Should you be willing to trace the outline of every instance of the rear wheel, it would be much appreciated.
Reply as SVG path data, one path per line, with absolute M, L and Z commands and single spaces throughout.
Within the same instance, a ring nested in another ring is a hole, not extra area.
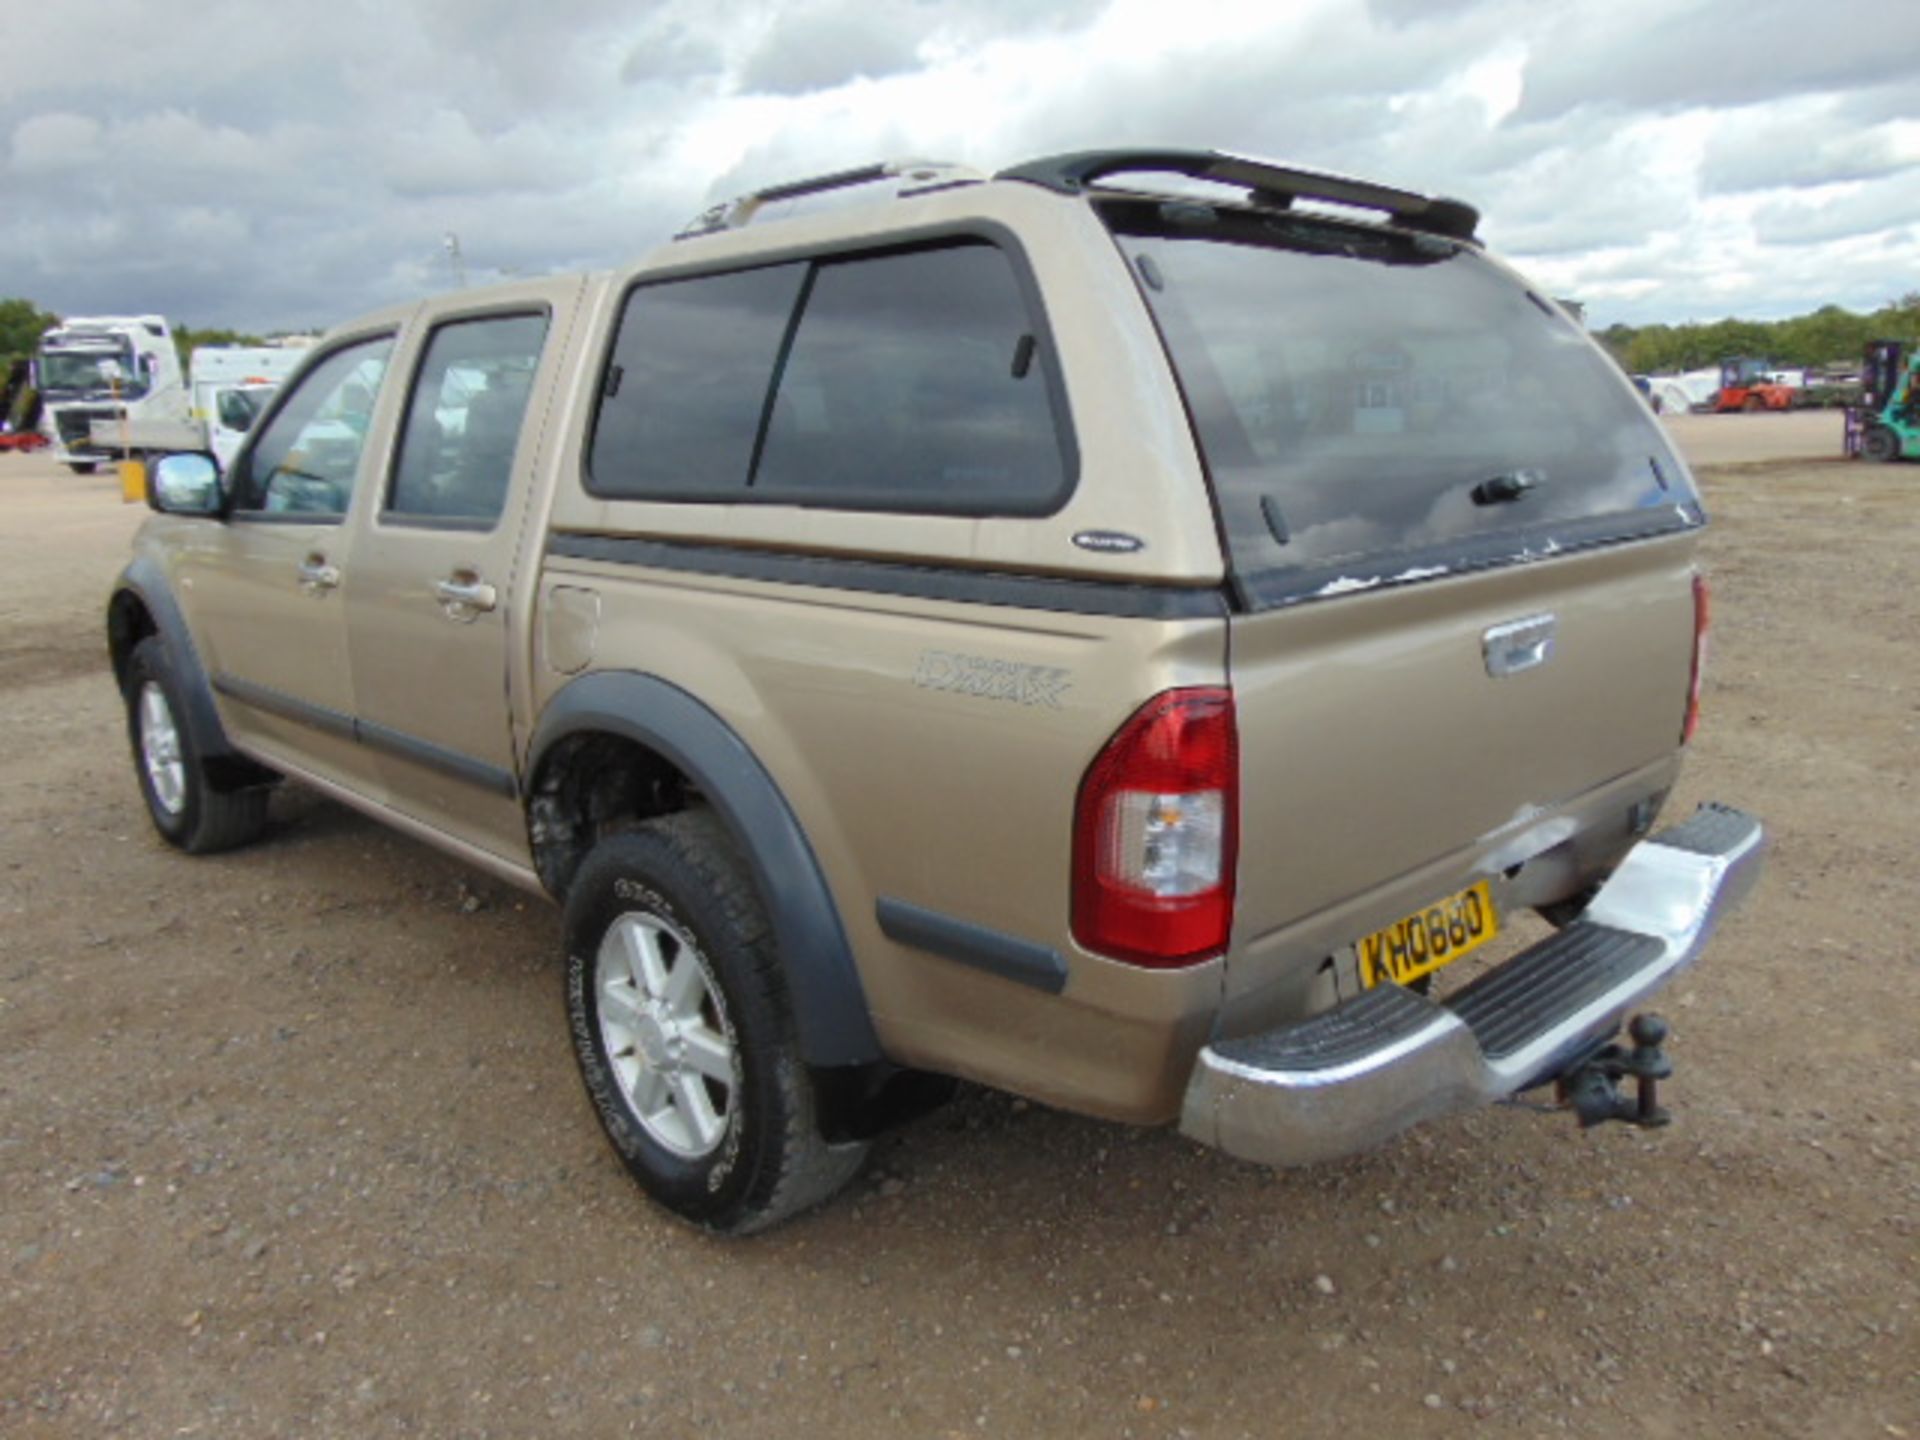
M 820 1134 L 813 1081 L 802 1060 L 790 1002 L 768 921 L 724 827 L 705 809 L 656 819 L 600 842 L 582 864 L 566 899 L 567 1003 L 576 1056 L 599 1121 L 624 1164 L 651 1197 L 681 1218 L 720 1233 L 743 1234 L 767 1228 L 826 1199 L 852 1178 L 865 1155 L 862 1144 L 829 1146 Z
M 1901 448 L 1898 436 L 1892 430 L 1880 425 L 1873 425 L 1867 429 L 1862 439 L 1862 452 L 1869 459 L 1880 462 L 1888 462 L 1898 458 Z
M 213 789 L 184 718 L 182 696 L 171 670 L 165 643 L 151 636 L 136 646 L 128 662 L 125 686 L 129 734 L 137 776 L 152 824 L 165 840 L 190 853 L 201 854 L 237 847 L 256 838 L 264 826 L 269 793 L 262 785 L 227 791 Z

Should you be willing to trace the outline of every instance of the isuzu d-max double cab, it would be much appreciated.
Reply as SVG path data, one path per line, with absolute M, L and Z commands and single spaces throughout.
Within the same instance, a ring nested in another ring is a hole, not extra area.
M 1656 1028 L 1608 1045 L 1632 1010 L 1690 960 L 1759 870 L 1761 826 L 1719 806 L 1654 832 L 1696 715 L 1706 609 L 1694 553 L 1704 519 L 1690 473 L 1628 383 L 1562 310 L 1481 250 L 1468 205 L 1207 152 L 1073 154 L 989 175 L 919 163 L 832 175 L 721 205 L 633 267 L 439 297 L 341 325 L 316 346 L 222 477 L 203 457 L 169 456 L 151 477 L 154 510 L 111 601 L 108 627 L 140 784 L 159 833 L 190 853 L 239 844 L 261 830 L 271 783 L 296 779 L 564 906 L 567 1014 L 593 1108 L 628 1167 L 674 1213 L 726 1233 L 761 1228 L 822 1199 L 853 1174 L 866 1136 L 953 1076 L 1125 1122 L 1166 1123 L 1256 1162 L 1303 1163 L 1372 1147 L 1422 1119 L 1569 1077 L 1589 1118 L 1624 1107 L 1613 1078 L 1663 1073 Z M 1558 926 L 1511 955 L 1516 918 L 1533 910 Z

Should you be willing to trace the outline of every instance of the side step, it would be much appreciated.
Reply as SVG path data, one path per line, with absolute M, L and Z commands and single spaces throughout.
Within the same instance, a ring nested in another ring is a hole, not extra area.
M 1180 1125 L 1192 1137 L 1264 1164 L 1303 1164 L 1366 1150 L 1423 1119 L 1488 1102 L 1554 1079 L 1615 1034 L 1627 1014 L 1698 957 L 1721 916 L 1747 894 L 1759 875 L 1766 838 L 1758 820 L 1728 807 L 1708 804 L 1686 821 L 1633 847 L 1578 920 L 1481 977 L 1442 1005 L 1398 987 L 1381 987 L 1302 1022 L 1205 1046 L 1195 1064 Z

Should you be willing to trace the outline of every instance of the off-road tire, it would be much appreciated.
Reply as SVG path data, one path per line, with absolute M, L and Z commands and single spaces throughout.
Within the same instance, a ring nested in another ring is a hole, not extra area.
M 166 841 L 191 854 L 208 854 L 241 846 L 257 838 L 265 826 L 269 791 L 264 785 L 222 791 L 212 786 L 185 719 L 186 710 L 181 689 L 174 675 L 164 641 L 151 636 L 137 644 L 128 661 L 124 689 L 130 746 L 136 776 L 152 825 Z M 161 794 L 150 771 L 144 741 L 148 687 L 156 690 L 164 703 L 178 754 L 178 793 L 171 805 Z
M 801 1057 L 788 990 L 767 916 L 728 833 L 710 810 L 697 808 L 653 820 L 601 840 L 582 862 L 565 898 L 566 1008 L 575 1051 L 590 1100 L 615 1152 L 650 1197 L 680 1218 L 713 1232 L 738 1236 L 769 1228 L 824 1201 L 850 1181 L 866 1156 L 864 1144 L 829 1145 L 820 1134 L 813 1081 Z M 650 1132 L 621 1084 L 601 1023 L 598 974 L 601 945 L 624 916 L 661 924 L 692 940 L 737 1064 L 724 1131 L 712 1153 L 691 1157 L 676 1152 Z

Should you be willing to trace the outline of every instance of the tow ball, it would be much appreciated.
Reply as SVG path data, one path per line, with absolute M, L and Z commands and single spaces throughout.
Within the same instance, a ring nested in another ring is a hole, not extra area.
M 1670 1123 L 1671 1114 L 1657 1103 L 1657 1083 L 1673 1075 L 1673 1066 L 1662 1048 L 1671 1031 L 1667 1023 L 1655 1014 L 1636 1015 L 1628 1027 L 1632 1048 L 1610 1043 L 1558 1080 L 1559 1100 L 1573 1109 L 1583 1130 L 1608 1121 L 1619 1121 L 1645 1128 L 1659 1128 Z M 1619 1081 L 1631 1076 L 1637 1084 L 1633 1096 L 1622 1093 Z

